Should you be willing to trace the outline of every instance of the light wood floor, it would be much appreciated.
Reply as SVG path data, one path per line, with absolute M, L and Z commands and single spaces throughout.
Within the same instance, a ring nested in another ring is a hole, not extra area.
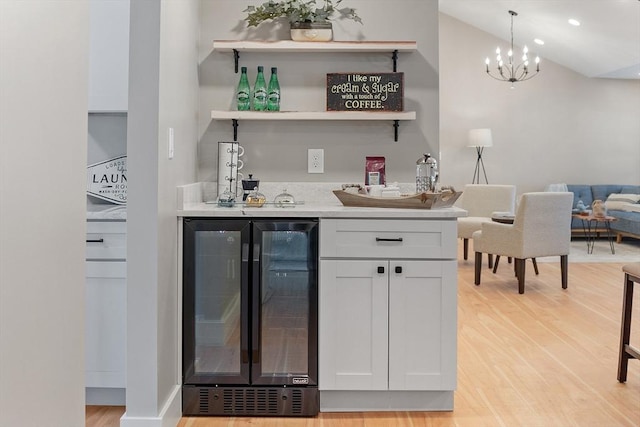
M 183 418 L 178 427 L 341 427 L 524 426 L 528 427 L 569 426 L 591 427 L 640 426 L 640 361 L 630 360 L 627 384 L 620 384 L 616 380 L 623 283 L 622 264 L 569 264 L 569 289 L 561 290 L 559 263 L 539 263 L 540 276 L 534 275 L 531 263 L 527 263 L 526 294 L 519 295 L 511 266 L 504 262 L 496 275 L 484 268 L 481 287 L 473 285 L 473 261 L 459 261 L 458 358 L 458 387 L 455 393 L 455 410 L 450 412 L 321 413 L 317 418 L 252 418 L 200 417 Z M 87 427 L 117 427 L 124 408 L 87 407 Z M 640 347 L 640 301 L 636 291 L 632 330 L 632 343 Z

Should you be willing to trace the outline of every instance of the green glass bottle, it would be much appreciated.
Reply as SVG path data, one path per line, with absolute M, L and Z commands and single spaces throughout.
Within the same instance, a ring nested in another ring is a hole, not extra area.
M 280 91 L 280 87 L 277 74 L 277 68 L 272 66 L 270 81 L 268 86 L 268 90 L 267 109 L 270 111 L 280 111 L 280 98 L 281 100 Z
M 241 74 L 239 82 L 237 89 L 236 97 L 237 101 L 237 109 L 240 111 L 246 111 L 250 110 L 250 88 L 247 75 L 247 67 L 241 67 Z
M 263 111 L 267 110 L 267 86 L 264 77 L 263 66 L 258 66 L 258 72 L 254 86 L 253 99 L 253 109 L 256 111 Z

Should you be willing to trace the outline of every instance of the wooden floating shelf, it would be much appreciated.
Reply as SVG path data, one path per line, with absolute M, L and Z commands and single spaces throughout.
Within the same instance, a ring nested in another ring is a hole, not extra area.
M 417 50 L 417 41 L 342 41 L 320 42 L 299 42 L 288 40 L 266 41 L 245 41 L 223 40 L 214 40 L 213 45 L 213 49 L 221 52 L 230 51 L 242 51 L 246 52 L 255 51 L 309 52 L 409 52 Z
M 243 111 L 235 111 L 213 110 L 210 117 L 215 120 L 323 120 L 327 121 L 336 120 L 416 120 L 416 111 L 389 112 L 367 111 L 312 111 L 308 112 L 292 111 L 269 112 Z

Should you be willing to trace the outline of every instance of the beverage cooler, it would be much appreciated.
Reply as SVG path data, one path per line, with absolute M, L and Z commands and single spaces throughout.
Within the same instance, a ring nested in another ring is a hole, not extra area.
M 183 281 L 183 415 L 307 416 L 316 415 L 319 407 L 317 383 L 318 373 L 317 353 L 318 295 L 318 220 L 255 220 L 184 218 Z

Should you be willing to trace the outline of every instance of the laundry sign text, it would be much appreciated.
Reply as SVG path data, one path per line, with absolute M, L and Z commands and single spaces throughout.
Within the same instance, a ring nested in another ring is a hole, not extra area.
M 127 156 L 121 156 L 112 159 L 97 163 L 88 166 L 87 179 L 88 179 L 87 188 L 87 194 L 116 204 L 126 204 L 127 200 Z

